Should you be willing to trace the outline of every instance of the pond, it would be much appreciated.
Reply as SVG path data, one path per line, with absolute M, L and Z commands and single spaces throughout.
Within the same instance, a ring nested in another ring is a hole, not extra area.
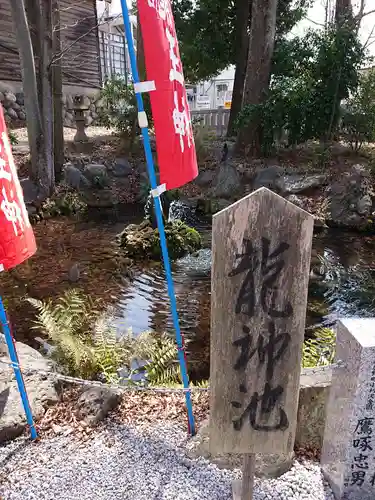
M 318 327 L 333 327 L 339 317 L 358 316 L 375 316 L 375 238 L 362 236 L 337 230 L 329 230 L 322 234 L 314 236 L 313 249 L 320 257 L 319 272 L 311 280 L 309 290 L 309 302 L 306 325 L 306 335 L 311 336 Z M 208 222 L 199 228 L 202 235 L 206 249 L 199 252 L 199 258 L 188 257 L 173 263 L 173 275 L 181 329 L 188 341 L 189 372 L 193 380 L 207 379 L 209 374 L 210 291 L 210 228 Z M 123 288 L 119 300 L 116 324 L 121 331 L 130 327 L 135 335 L 146 330 L 174 332 L 168 297 L 164 271 L 161 265 L 154 264 L 135 268 L 134 280 Z

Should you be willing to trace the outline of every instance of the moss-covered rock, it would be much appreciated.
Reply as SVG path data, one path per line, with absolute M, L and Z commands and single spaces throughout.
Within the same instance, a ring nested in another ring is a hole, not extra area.
M 161 260 L 160 238 L 158 229 L 153 229 L 150 221 L 146 220 L 138 225 L 132 224 L 126 227 L 122 233 L 118 236 L 120 245 L 124 250 L 127 256 L 134 259 L 141 260 L 149 259 L 156 260 Z M 165 230 L 169 255 L 171 259 L 176 259 L 181 257 L 188 253 L 191 253 L 201 248 L 201 237 L 197 231 L 180 221 L 166 223 Z

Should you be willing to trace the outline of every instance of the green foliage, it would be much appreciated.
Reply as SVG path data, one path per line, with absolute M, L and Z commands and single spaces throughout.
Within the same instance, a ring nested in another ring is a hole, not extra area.
M 8 135 L 10 142 L 11 145 L 13 146 L 17 145 L 19 141 L 18 140 L 16 133 L 12 130 L 8 130 Z
M 331 139 L 337 131 L 340 115 L 340 101 L 349 97 L 350 93 L 356 91 L 358 84 L 358 70 L 364 55 L 356 34 L 345 27 L 339 29 L 332 27 L 324 32 L 309 31 L 304 38 L 285 41 L 283 47 L 279 45 L 279 51 L 275 54 L 274 72 L 267 97 L 262 104 L 255 106 L 245 106 L 239 115 L 237 126 L 243 127 L 253 120 L 259 120 L 263 131 L 262 140 L 263 154 L 269 154 L 277 142 L 281 140 L 284 131 L 286 132 L 288 145 L 295 145 L 310 140 L 324 140 Z M 287 51 L 289 46 L 294 49 L 291 56 Z
M 140 358 L 148 361 L 146 367 L 147 379 L 151 385 L 159 385 L 171 383 L 180 383 L 181 381 L 179 364 L 177 358 L 177 351 L 175 342 L 166 333 L 158 336 L 153 335 L 148 332 L 144 332 L 136 339 L 137 347 L 137 353 Z
M 103 107 L 99 119 L 101 124 L 108 128 L 113 128 L 119 134 L 131 138 L 133 141 L 138 130 L 137 109 L 136 99 L 133 86 L 126 83 L 122 76 L 118 75 L 106 80 L 102 89 L 100 97 L 103 103 Z M 150 127 L 152 127 L 152 116 L 149 95 L 147 93 L 143 95 L 144 106 L 149 120 Z
M 122 233 L 118 235 L 119 242 L 128 257 L 140 260 L 148 260 L 146 259 L 161 260 L 160 238 L 158 229 L 153 229 L 149 221 L 145 220 L 141 224 L 137 225 L 132 224 L 126 227 Z M 165 226 L 165 231 L 168 249 L 171 259 L 176 259 L 188 253 L 192 253 L 201 248 L 201 238 L 198 232 L 181 221 L 168 222 Z
M 348 142 L 353 150 L 358 152 L 366 141 L 367 143 L 375 141 L 375 72 L 372 71 L 367 74 L 360 77 L 359 84 L 355 93 L 347 101 L 344 109 L 341 130 L 341 134 L 344 140 Z
M 93 301 L 79 291 L 74 289 L 68 291 L 54 303 L 50 301 L 44 302 L 31 298 L 27 300 L 39 311 L 34 327 L 47 336 L 54 346 L 53 357 L 70 375 L 91 379 L 103 379 L 109 383 L 117 383 L 119 379 L 118 370 L 125 368 L 130 379 L 133 372 L 132 365 L 135 360 L 143 360 L 145 367 L 146 382 L 151 384 L 172 383 L 180 382 L 179 368 L 175 342 L 165 334 L 157 335 L 147 332 L 143 333 L 137 337 L 128 332 L 120 336 L 111 325 L 111 317 L 100 312 Z
M 217 75 L 231 64 L 235 64 L 238 50 L 237 16 L 236 14 L 237 2 L 224 0 L 172 0 L 172 4 L 183 65 L 186 79 L 191 83 L 208 80 Z M 276 44 L 285 37 L 299 20 L 303 18 L 307 8 L 311 4 L 311 0 L 278 0 Z
M 336 342 L 336 336 L 333 330 L 326 328 L 320 328 L 315 333 L 315 337 L 304 341 L 303 347 L 302 368 L 310 368 L 320 366 L 325 366 L 333 363 L 335 354 Z
M 126 85 L 125 80 L 120 76 L 115 76 L 105 81 L 100 97 L 103 102 L 103 109 L 100 116 L 100 123 L 107 128 L 113 128 L 119 133 L 131 134 L 135 125 L 137 117 L 137 109 L 134 88 L 130 85 Z

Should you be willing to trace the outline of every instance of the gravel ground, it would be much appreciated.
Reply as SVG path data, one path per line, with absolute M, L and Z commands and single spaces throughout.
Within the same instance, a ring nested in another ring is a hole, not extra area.
M 186 457 L 184 449 L 187 440 L 185 430 L 177 424 L 158 424 L 151 427 L 130 427 L 110 422 L 98 431 L 93 431 L 90 439 L 83 442 L 70 435 L 59 435 L 52 438 L 44 438 L 38 443 L 32 443 L 23 437 L 0 448 L 0 500 L 91 500 L 95 499 L 116 500 L 232 500 L 231 487 L 232 480 L 239 477 L 239 471 L 221 470 L 204 459 L 191 460 Z M 277 480 L 257 481 L 254 500 L 333 500 L 332 493 L 324 486 L 319 467 L 314 464 L 296 464 L 292 470 Z

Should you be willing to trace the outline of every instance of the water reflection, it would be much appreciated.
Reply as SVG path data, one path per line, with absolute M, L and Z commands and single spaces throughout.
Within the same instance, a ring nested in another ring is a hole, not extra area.
M 338 317 L 353 316 L 375 316 L 375 310 L 375 252 L 375 239 L 362 237 L 337 231 L 329 231 L 328 233 L 314 237 L 313 249 L 323 258 L 324 274 L 322 279 L 310 282 L 309 305 L 307 316 L 307 331 L 313 332 L 317 327 L 334 325 Z M 181 328 L 185 335 L 190 340 L 188 347 L 190 354 L 190 369 L 197 378 L 208 376 L 209 368 L 210 295 L 211 291 L 210 276 L 207 267 L 207 252 L 201 255 L 203 269 L 195 273 L 190 260 L 173 264 L 173 276 Z M 120 299 L 120 309 L 117 320 L 122 326 L 131 327 L 135 335 L 146 330 L 174 332 L 170 310 L 164 271 L 160 264 L 136 269 L 134 281 L 124 289 Z M 204 236 L 207 242 L 209 232 L 206 229 Z

